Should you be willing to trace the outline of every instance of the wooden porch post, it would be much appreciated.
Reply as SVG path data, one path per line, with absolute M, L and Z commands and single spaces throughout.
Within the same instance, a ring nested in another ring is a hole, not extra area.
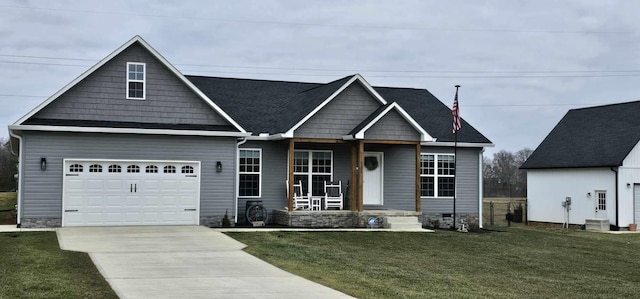
M 417 212 L 421 212 L 421 183 L 420 179 L 421 167 L 421 146 L 419 142 L 416 145 L 416 159 L 415 188 L 415 204 L 416 202 L 415 211 Z
M 350 199 L 350 211 L 357 211 L 357 198 L 358 194 L 357 190 L 358 186 L 358 171 L 357 173 L 358 158 L 357 153 L 358 149 L 356 143 L 352 143 L 351 148 L 351 184 L 349 193 Z
M 363 210 L 363 178 L 364 156 L 364 141 L 359 139 L 358 144 L 358 211 L 362 212 Z
M 294 181 L 293 183 L 294 177 L 294 157 L 295 141 L 292 139 L 289 140 L 288 173 L 288 209 L 289 211 L 293 211 L 293 198 L 294 192 L 293 187 Z

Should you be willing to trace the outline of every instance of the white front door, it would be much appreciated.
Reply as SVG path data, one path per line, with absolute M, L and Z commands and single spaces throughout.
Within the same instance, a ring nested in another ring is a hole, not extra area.
M 365 166 L 363 170 L 363 205 L 383 205 L 383 153 L 381 152 L 365 152 L 364 154 Z
M 595 191 L 595 218 L 598 219 L 608 219 L 607 210 L 607 198 L 606 191 Z
M 129 225 L 195 225 L 199 224 L 200 163 L 195 161 L 152 161 L 130 160 L 73 160 L 69 159 L 64 161 L 63 198 L 63 226 L 106 226 Z

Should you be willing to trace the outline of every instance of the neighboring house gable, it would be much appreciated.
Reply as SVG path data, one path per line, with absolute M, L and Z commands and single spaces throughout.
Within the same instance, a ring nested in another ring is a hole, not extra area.
M 222 116 L 205 103 L 197 94 L 177 78 L 170 70 L 138 43 L 134 43 L 91 74 L 34 115 L 30 119 L 102 121 L 150 123 L 187 124 L 225 126 L 227 131 L 232 129 L 232 125 Z M 145 81 L 146 96 L 144 100 L 127 99 L 126 92 L 127 62 L 137 62 L 146 64 Z
M 295 131 L 294 137 L 340 139 L 346 135 L 382 105 L 375 97 L 370 94 L 360 82 L 355 81 L 346 88 L 298 128 Z

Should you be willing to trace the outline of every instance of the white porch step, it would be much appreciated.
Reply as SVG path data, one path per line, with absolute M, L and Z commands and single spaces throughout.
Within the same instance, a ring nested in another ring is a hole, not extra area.
M 610 226 L 609 221 L 608 219 L 585 219 L 585 228 L 586 230 L 599 231 L 608 231 L 610 230 Z
M 414 216 L 390 216 L 384 218 L 384 228 L 403 230 L 422 230 L 422 224 L 418 221 L 418 217 Z

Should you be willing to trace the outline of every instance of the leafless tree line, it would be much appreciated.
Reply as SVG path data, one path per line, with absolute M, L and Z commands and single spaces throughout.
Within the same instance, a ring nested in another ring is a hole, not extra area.
M 527 184 L 525 171 L 518 169 L 534 151 L 528 148 L 524 148 L 514 153 L 504 150 L 498 152 L 493 154 L 493 158 L 484 157 L 483 162 L 483 193 L 484 197 L 526 197 L 526 192 Z

